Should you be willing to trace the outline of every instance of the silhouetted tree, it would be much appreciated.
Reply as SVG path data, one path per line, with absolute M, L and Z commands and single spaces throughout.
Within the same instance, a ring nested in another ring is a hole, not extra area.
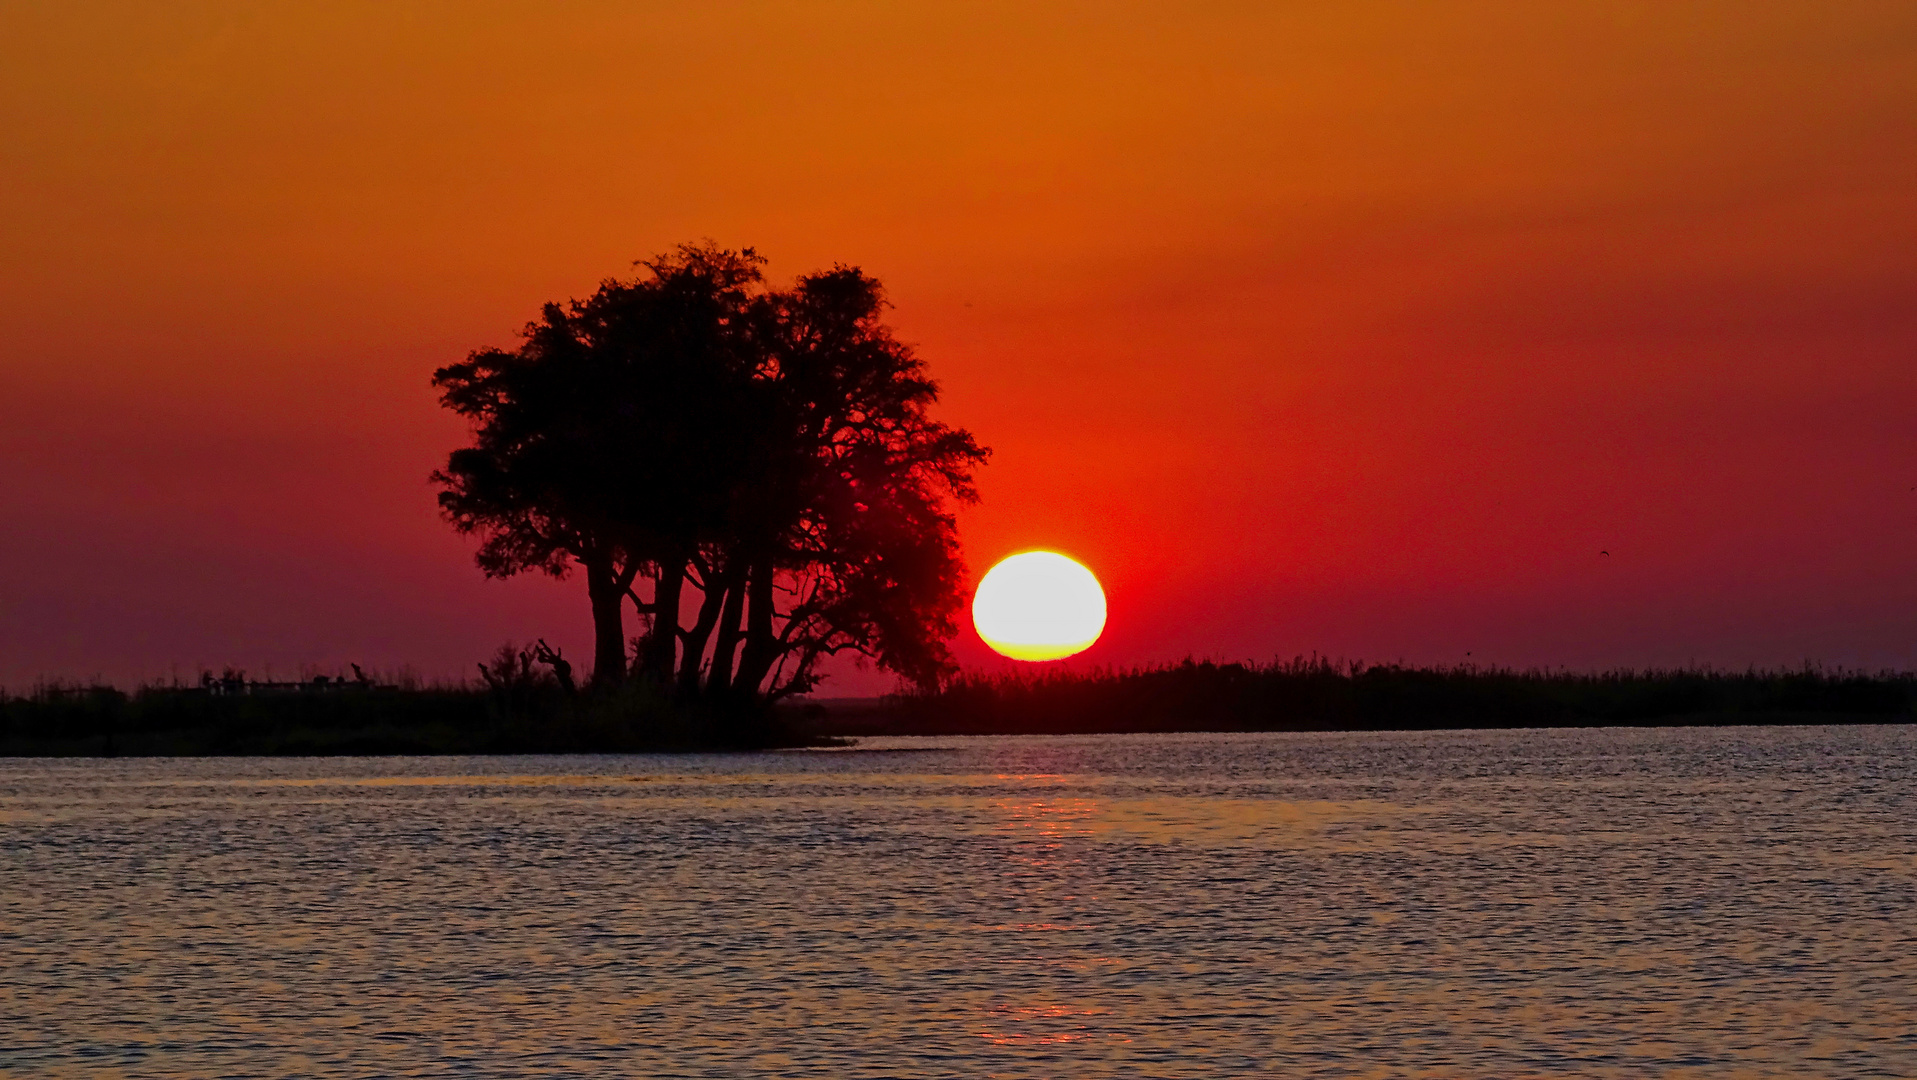
M 709 694 L 739 698 L 761 693 L 771 699 L 812 689 L 820 659 L 850 649 L 921 684 L 934 683 L 952 667 L 944 642 L 954 633 L 963 568 L 945 498 L 975 499 L 971 473 L 988 455 L 968 433 L 931 420 L 926 411 L 938 395 L 921 362 L 880 320 L 885 306 L 880 283 L 854 268 L 841 267 L 801 278 L 793 289 L 769 294 L 755 310 L 754 339 L 763 353 L 762 384 L 770 396 L 772 425 L 744 490 L 723 554 L 725 596 L 706 679 Z M 684 683 L 704 641 L 693 636 L 681 668 Z
M 442 510 L 458 530 L 483 536 L 476 562 L 488 576 L 504 577 L 532 569 L 563 578 L 576 566 L 583 569 L 595 627 L 593 683 L 618 683 L 625 675 L 624 605 L 639 577 L 681 563 L 692 542 L 715 531 L 744 456 L 728 425 L 736 421 L 734 401 L 756 369 L 741 317 L 754 299 L 747 289 L 759 283 L 762 261 L 753 253 L 690 246 L 643 265 L 646 275 L 631 281 L 606 281 L 591 298 L 568 305 L 547 304 L 517 350 L 484 349 L 434 374 L 444 404 L 474 422 L 474 445 L 452 452 L 445 468 L 435 473 Z M 676 608 L 670 586 L 654 596 Z
M 541 637 L 532 651 L 534 658 L 547 665 L 556 681 L 567 696 L 573 696 L 577 692 L 570 662 L 564 659 L 561 650 L 551 647 Z
M 878 282 L 846 266 L 803 277 L 789 290 L 764 289 L 757 255 L 706 245 L 647 262 L 640 279 L 606 282 L 589 300 L 548 306 L 517 351 L 484 350 L 434 375 L 447 406 L 474 419 L 474 446 L 456 451 L 435 478 L 444 511 L 459 530 L 484 536 L 477 562 L 493 577 L 534 569 L 560 576 L 582 566 L 595 622 L 594 683 L 602 687 L 626 676 L 623 610 L 629 599 L 647 623 L 632 669 L 681 695 L 728 707 L 804 692 L 816 685 L 820 660 L 850 650 L 924 685 L 952 670 L 945 643 L 953 631 L 963 570 L 946 498 L 975 499 L 971 473 L 988 455 L 969 434 L 928 417 L 938 394 L 921 361 L 882 324 L 883 294 Z

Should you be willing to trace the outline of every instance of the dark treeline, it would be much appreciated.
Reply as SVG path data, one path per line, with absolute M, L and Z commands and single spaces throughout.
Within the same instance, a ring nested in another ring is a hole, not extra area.
M 1817 669 L 1729 671 L 1694 669 L 1585 673 L 1475 667 L 1426 668 L 1339 662 L 1314 657 L 1262 664 L 1196 662 L 1112 671 L 963 676 L 936 692 L 901 695 L 862 713 L 847 711 L 820 729 L 845 734 L 943 734 L 1216 731 L 1300 731 L 1844 722 L 1909 722 L 1917 705 L 1917 673 Z

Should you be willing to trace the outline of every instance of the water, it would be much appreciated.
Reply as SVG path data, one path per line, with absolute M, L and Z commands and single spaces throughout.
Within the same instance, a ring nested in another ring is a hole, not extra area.
M 17 1075 L 891 1077 L 1917 1077 L 1917 727 L 887 740 L 897 750 L 686 757 L 0 761 L 0 1070 Z

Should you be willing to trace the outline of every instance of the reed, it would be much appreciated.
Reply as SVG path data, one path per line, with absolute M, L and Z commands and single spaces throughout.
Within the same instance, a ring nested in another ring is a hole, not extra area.
M 1902 723 L 1917 719 L 1917 673 L 1808 666 L 1784 670 L 1689 668 L 1588 672 L 1472 666 L 1430 667 L 1340 661 L 1314 656 L 1259 664 L 1188 660 L 1171 665 L 964 675 L 934 692 L 900 694 L 858 707 L 800 705 L 716 737 L 712 718 L 692 714 L 641 680 L 610 694 L 573 693 L 529 665 L 492 667 L 487 685 L 427 685 L 401 678 L 147 685 L 130 692 L 99 684 L 43 684 L 22 695 L 0 694 L 0 756 L 169 756 L 634 752 L 763 748 L 814 743 L 836 736 L 898 734 L 1067 734 L 1204 731 L 1298 731 L 1806 723 Z
M 607 694 L 569 694 L 551 678 L 534 677 L 485 686 L 418 686 L 375 682 L 214 684 L 210 686 L 147 685 L 130 692 L 106 685 L 44 684 L 23 695 L 0 694 L 0 756 L 188 756 L 584 753 L 709 749 L 723 742 L 708 736 L 708 726 L 641 682 Z M 790 738 L 782 729 L 761 728 L 750 733 L 770 745 Z
M 1782 670 L 1693 668 L 1587 672 L 1474 666 L 1424 667 L 1336 660 L 1315 656 L 1263 663 L 1219 663 L 1192 659 L 1165 666 L 964 675 L 936 692 L 897 695 L 865 720 L 871 732 L 943 734 L 1040 732 L 1291 731 L 1911 721 L 1917 702 L 1917 673 L 1861 671 L 1813 666 Z

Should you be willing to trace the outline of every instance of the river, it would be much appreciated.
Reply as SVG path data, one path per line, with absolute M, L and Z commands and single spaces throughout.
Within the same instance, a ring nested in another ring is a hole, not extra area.
M 889 739 L 845 750 L 709 756 L 64 760 L 0 760 L 0 1073 L 41 1076 L 1224 1077 L 1917 1077 L 1917 727 L 1863 727 Z

